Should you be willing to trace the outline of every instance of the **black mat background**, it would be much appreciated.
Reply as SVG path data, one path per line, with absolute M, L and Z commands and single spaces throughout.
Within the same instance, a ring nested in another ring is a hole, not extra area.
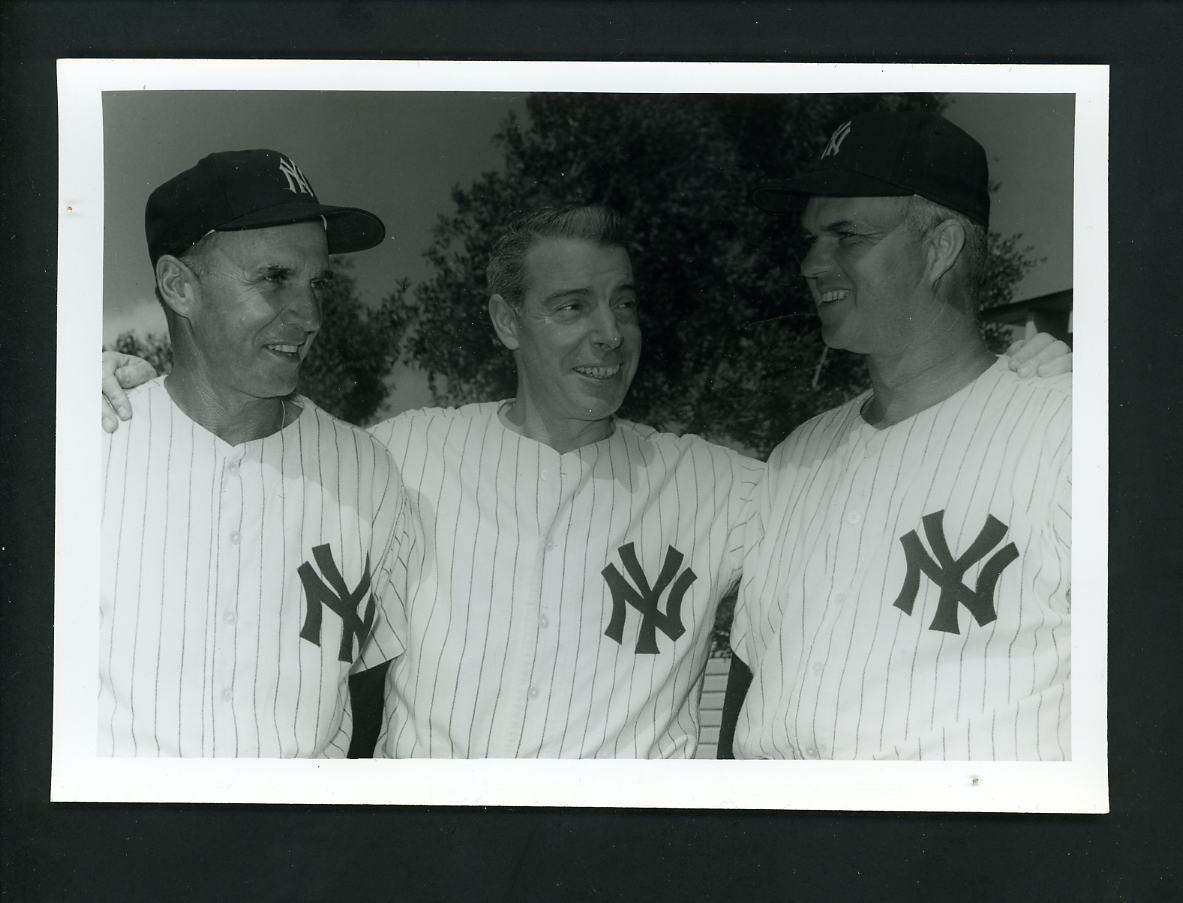
M 1180 344 L 1183 225 L 1180 174 L 1183 6 L 1170 3 L 690 3 L 4 2 L 0 6 L 0 631 L 1 899 L 17 901 L 127 900 L 296 900 L 763 899 L 1163 900 L 1178 896 L 1180 655 Z M 51 805 L 47 802 L 51 744 L 56 153 L 55 58 L 103 56 L 945 62 L 1095 62 L 1112 64 L 1110 730 L 1112 815 L 1094 817 L 1015 817 L 612 811 L 183 806 Z

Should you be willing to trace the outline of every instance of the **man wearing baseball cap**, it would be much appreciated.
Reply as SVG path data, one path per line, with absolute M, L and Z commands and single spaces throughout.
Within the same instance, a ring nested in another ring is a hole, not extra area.
M 867 113 L 837 127 L 814 167 L 791 181 L 768 183 L 755 193 L 755 204 L 773 213 L 799 210 L 809 250 L 802 263 L 829 346 L 867 355 L 872 390 L 801 425 L 770 457 L 749 542 L 732 638 L 735 655 L 721 741 L 738 757 L 868 759 L 1066 759 L 1070 757 L 1070 645 L 1071 375 L 1022 380 L 985 347 L 976 318 L 989 212 L 987 157 L 979 142 L 937 114 Z
M 213 153 L 151 192 L 144 221 L 158 298 L 165 311 L 174 357 L 173 371 L 131 391 L 137 416 L 104 446 L 98 733 L 98 753 L 119 756 L 345 756 L 350 720 L 347 678 L 362 648 L 377 646 L 391 657 L 401 651 L 401 605 L 390 574 L 398 568 L 406 498 L 390 455 L 368 434 L 335 419 L 295 392 L 298 373 L 322 322 L 318 294 L 331 276 L 328 255 L 371 248 L 384 238 L 383 222 L 365 210 L 321 204 L 300 168 L 287 156 L 269 149 Z

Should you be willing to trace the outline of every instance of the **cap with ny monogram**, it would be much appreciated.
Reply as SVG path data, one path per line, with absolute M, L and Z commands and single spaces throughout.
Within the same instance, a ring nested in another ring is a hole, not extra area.
M 859 115 L 842 124 L 832 133 L 817 163 L 793 180 L 766 182 L 754 190 L 751 201 L 765 210 L 781 213 L 799 209 L 807 196 L 877 197 L 917 195 L 964 214 L 982 225 L 988 224 L 990 206 L 987 162 L 984 149 L 974 138 L 936 113 L 911 111 L 903 112 L 876 112 Z
M 319 219 L 325 224 L 329 254 L 364 250 L 382 242 L 386 227 L 376 215 L 362 209 L 321 204 L 303 173 L 288 156 L 274 150 L 253 149 L 212 153 L 193 166 L 156 188 L 149 197 L 144 215 L 148 248 L 153 265 L 162 254 L 180 255 L 211 231 L 234 231 L 283 225 Z

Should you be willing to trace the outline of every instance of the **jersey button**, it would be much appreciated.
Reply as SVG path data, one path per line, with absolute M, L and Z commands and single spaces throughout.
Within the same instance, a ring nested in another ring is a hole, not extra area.
M 856 511 L 850 511 L 846 517 L 847 523 L 853 525 L 860 523 L 863 518 L 862 512 Z
M 233 624 L 236 620 L 236 616 L 234 612 L 230 611 L 224 612 L 224 621 L 229 624 Z
M 543 628 L 547 628 L 549 625 L 549 620 L 546 615 L 542 615 L 539 619 L 539 625 Z
M 535 687 L 530 687 L 527 694 L 530 699 L 535 699 L 538 695 L 539 690 Z
M 221 696 L 223 700 L 228 701 L 232 699 L 232 689 L 227 688 L 222 691 Z
M 812 669 L 815 674 L 821 674 L 824 669 L 824 663 L 820 662 L 813 663 Z
M 232 531 L 229 535 L 229 541 L 235 545 L 239 544 L 240 540 L 240 535 L 238 531 Z
M 234 461 L 229 464 L 228 470 L 232 476 L 237 476 L 239 471 L 239 465 L 237 461 Z

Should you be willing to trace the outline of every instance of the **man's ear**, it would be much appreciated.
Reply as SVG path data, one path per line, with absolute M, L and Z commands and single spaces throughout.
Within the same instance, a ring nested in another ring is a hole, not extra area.
M 965 245 L 966 237 L 964 227 L 956 220 L 948 219 L 931 228 L 925 237 L 928 259 L 930 284 L 935 288 L 941 280 L 955 265 Z
M 192 270 L 182 261 L 174 256 L 165 254 L 158 258 L 155 268 L 156 281 L 163 301 L 171 311 L 184 318 L 189 318 L 196 300 L 196 277 Z
M 505 347 L 511 351 L 516 350 L 519 346 L 518 330 L 519 326 L 519 317 L 518 312 L 512 304 L 499 294 L 493 294 L 490 298 L 488 304 L 489 315 L 498 338 Z

